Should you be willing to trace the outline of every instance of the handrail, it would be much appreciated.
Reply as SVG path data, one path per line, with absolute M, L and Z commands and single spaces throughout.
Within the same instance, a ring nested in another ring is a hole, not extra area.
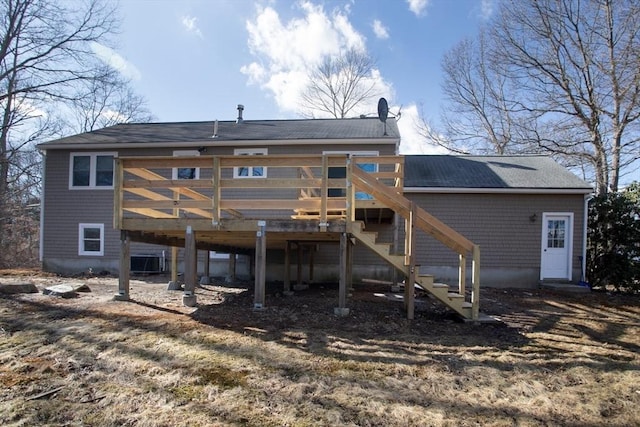
M 335 219 L 342 214 L 342 219 L 346 219 L 347 201 L 344 197 L 330 197 L 328 189 L 343 189 L 343 194 L 348 192 L 348 178 L 328 178 L 330 168 L 346 168 L 350 158 L 346 153 L 321 155 L 207 156 L 178 157 L 170 156 L 136 157 L 119 157 L 116 162 L 115 181 L 114 225 L 121 229 L 123 219 L 144 217 L 155 219 L 164 219 L 184 217 L 208 219 L 215 225 L 226 218 L 247 218 L 255 212 L 257 216 L 271 218 L 291 218 L 292 212 L 316 212 L 308 217 L 319 219 L 321 224 L 327 224 L 327 218 Z M 397 175 L 404 160 L 399 156 L 355 157 L 354 164 L 375 163 L 375 179 L 393 184 L 402 178 Z M 236 177 L 236 167 L 264 167 L 265 177 Z M 176 179 L 173 169 L 198 168 L 200 172 L 197 179 Z M 364 200 L 357 202 L 371 207 L 375 201 Z
M 433 216 L 420 207 L 416 207 L 416 216 L 414 220 L 416 226 L 431 235 L 445 245 L 460 254 L 464 254 L 473 250 L 474 243 Z M 406 219 L 411 215 L 411 202 L 404 197 L 392 191 L 390 188 L 380 184 L 374 180 L 370 180 L 367 173 L 357 168 L 353 168 L 352 172 L 353 178 L 353 184 L 360 190 L 372 194 L 374 198 L 378 199 Z

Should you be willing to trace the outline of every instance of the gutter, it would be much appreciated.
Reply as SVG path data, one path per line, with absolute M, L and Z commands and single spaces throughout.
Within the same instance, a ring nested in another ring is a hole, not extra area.
M 590 188 L 471 188 L 449 187 L 404 187 L 404 193 L 427 194 L 582 194 L 587 195 L 594 191 Z
M 347 139 L 302 139 L 268 140 L 261 139 L 249 140 L 226 140 L 218 138 L 187 141 L 147 142 L 137 142 L 133 143 L 121 142 L 101 142 L 97 143 L 88 141 L 72 143 L 44 143 L 37 146 L 38 150 L 60 150 L 65 149 L 76 150 L 119 149 L 142 148 L 150 149 L 157 148 L 171 148 L 199 146 L 212 147 L 270 146 L 281 145 L 351 145 L 374 144 L 387 144 L 397 146 L 399 138 L 387 138 L 383 139 L 371 138 Z

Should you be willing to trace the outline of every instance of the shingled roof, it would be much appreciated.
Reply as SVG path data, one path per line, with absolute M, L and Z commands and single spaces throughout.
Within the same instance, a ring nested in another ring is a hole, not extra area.
M 384 134 L 384 124 L 377 118 L 355 118 L 351 119 L 310 119 L 288 120 L 245 120 L 239 124 L 234 121 L 218 121 L 217 135 L 214 139 L 214 122 L 142 123 L 120 124 L 89 132 L 50 141 L 39 145 L 43 149 L 48 149 L 93 146 L 151 145 L 192 144 L 210 145 L 236 141 L 265 141 L 269 143 L 302 140 L 355 140 L 388 139 L 391 144 L 400 138 L 396 122 L 392 119 L 387 120 L 387 135 Z
M 593 189 L 589 184 L 576 176 L 547 156 L 463 156 L 441 155 L 416 155 L 405 157 L 405 188 L 418 190 L 423 189 L 490 189 L 551 190 L 574 191 L 580 193 L 590 193 Z

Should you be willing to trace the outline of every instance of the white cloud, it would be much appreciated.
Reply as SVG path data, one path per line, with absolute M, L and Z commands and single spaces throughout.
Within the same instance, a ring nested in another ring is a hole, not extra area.
M 299 114 L 301 94 L 307 85 L 309 71 L 317 67 L 327 55 L 336 55 L 348 49 L 366 51 L 366 39 L 350 23 L 348 13 L 349 8 L 336 9 L 328 14 L 321 5 L 316 5 L 308 0 L 298 4 L 301 15 L 293 18 L 286 22 L 282 21 L 277 11 L 271 7 L 258 7 L 256 17 L 247 22 L 248 46 L 255 60 L 249 64 L 242 66 L 240 71 L 248 77 L 248 84 L 257 84 L 273 96 L 282 112 Z M 392 86 L 382 78 L 378 70 L 375 71 L 368 77 L 384 95 L 391 98 Z M 363 106 L 362 111 L 353 111 L 352 115 L 367 114 L 377 111 L 375 105 Z
M 181 22 L 186 31 L 194 34 L 200 38 L 203 38 L 203 35 L 197 24 L 197 19 L 198 18 L 186 15 L 181 18 Z
M 420 113 L 417 104 L 411 104 L 402 108 L 401 117 L 397 122 L 401 137 L 401 141 L 399 150 L 401 154 L 447 154 L 449 151 L 435 144 L 429 144 L 424 136 L 418 131 L 418 125 L 420 122 Z M 391 111 L 397 111 L 394 106 Z
M 389 38 L 389 34 L 388 29 L 384 26 L 380 20 L 375 19 L 372 24 L 373 31 L 377 38 L 382 39 L 387 39 Z
M 416 16 L 420 16 L 424 14 L 426 9 L 427 8 L 429 4 L 429 0 L 407 0 L 407 2 L 409 6 L 410 11 L 413 12 Z
M 494 4 L 494 0 L 481 0 L 481 10 L 480 15 L 482 19 L 486 21 L 490 18 L 493 13 Z
M 125 77 L 132 80 L 140 80 L 142 76 L 139 70 L 132 64 L 112 49 L 97 42 L 91 42 L 90 46 L 93 51 L 98 57 L 102 61 L 120 73 Z

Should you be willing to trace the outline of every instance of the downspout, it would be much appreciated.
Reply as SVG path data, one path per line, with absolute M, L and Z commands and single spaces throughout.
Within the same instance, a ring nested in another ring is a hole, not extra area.
M 41 154 L 43 158 L 42 161 L 43 166 L 42 169 L 42 185 L 40 205 L 40 217 L 39 240 L 39 261 L 42 265 L 44 256 L 44 222 L 45 200 L 45 180 L 46 172 L 45 174 L 46 166 L 46 150 L 42 150 Z
M 583 222 L 583 235 L 582 252 L 581 275 L 582 280 L 586 282 L 586 278 L 587 244 L 588 222 L 588 213 L 589 201 L 594 197 L 590 194 L 585 194 L 584 197 Z

